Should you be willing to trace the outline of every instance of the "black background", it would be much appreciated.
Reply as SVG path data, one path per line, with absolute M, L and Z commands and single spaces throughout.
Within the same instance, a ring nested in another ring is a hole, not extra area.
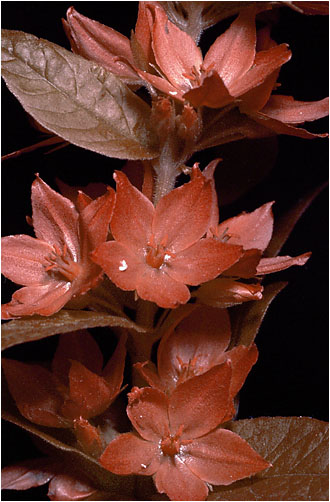
M 307 265 L 290 269 L 272 277 L 270 281 L 281 280 L 290 281 L 288 285 L 271 306 L 256 340 L 260 354 L 258 362 L 251 372 L 240 396 L 239 418 L 266 416 L 307 416 L 323 420 L 328 419 L 328 195 L 325 189 L 300 220 L 281 253 L 293 256 L 311 250 L 313 254 Z M 55 176 L 72 185 L 98 181 L 112 184 L 112 171 L 123 166 L 123 161 L 108 158 L 71 146 L 45 156 L 41 151 L 4 162 L 2 168 L 2 234 L 31 233 L 24 216 L 30 214 L 30 188 L 36 172 L 48 183 L 56 189 Z M 310 189 L 316 187 L 326 180 L 328 175 L 328 147 L 326 139 L 304 140 L 300 138 L 281 136 L 279 140 L 279 152 L 276 164 L 269 176 L 240 200 L 222 209 L 220 217 L 224 219 L 245 210 L 251 211 L 268 200 L 275 200 L 274 214 L 281 214 Z M 271 34 L 278 43 L 287 42 L 293 52 L 292 60 L 283 67 L 280 75 L 281 93 L 293 96 L 297 99 L 309 101 L 321 99 L 328 94 L 328 20 L 326 16 L 304 16 L 283 6 L 279 11 L 278 21 Z M 70 49 L 60 22 L 70 4 L 66 2 L 2 2 L 2 28 L 22 30 Z M 42 140 L 40 133 L 32 128 L 21 106 L 2 82 L 2 155 Z M 135 24 L 138 2 L 78 2 L 73 5 L 81 13 L 112 27 L 128 37 Z M 3 427 L 3 465 L 36 455 L 33 445 L 25 435 L 14 426 Z M 55 341 L 32 343 L 28 347 L 8 351 L 7 356 L 34 360 L 42 352 L 52 352 Z M 4 492 L 3 500 L 45 500 L 44 489 L 23 492 Z M 220 32 L 228 26 L 230 19 L 204 33 L 201 43 L 203 49 L 208 47 Z M 305 125 L 312 132 L 323 132 L 327 131 L 327 119 Z M 8 301 L 14 288 L 6 279 L 3 283 L 3 300 Z M 212 151 L 195 156 L 202 166 L 212 158 Z M 233 148 L 240 148 L 238 141 Z

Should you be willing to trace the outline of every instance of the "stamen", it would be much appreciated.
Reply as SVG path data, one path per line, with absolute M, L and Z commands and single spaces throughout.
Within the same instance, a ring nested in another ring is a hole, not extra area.
M 58 246 L 55 243 L 53 246 L 53 253 L 45 258 L 45 271 L 54 274 L 58 274 L 66 280 L 71 282 L 79 276 L 81 272 L 81 267 L 78 263 L 71 259 L 68 253 L 68 249 L 66 244 L 64 244 L 62 253 Z

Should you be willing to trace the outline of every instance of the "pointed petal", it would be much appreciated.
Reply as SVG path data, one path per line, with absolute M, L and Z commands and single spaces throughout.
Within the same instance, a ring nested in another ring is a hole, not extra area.
M 98 491 L 93 486 L 89 479 L 80 474 L 78 475 L 74 473 L 73 475 L 67 474 L 59 474 L 54 477 L 51 481 L 49 485 L 48 494 L 47 494 L 50 500 L 55 501 L 86 500 L 87 497 L 91 497 Z
M 169 21 L 164 10 L 158 6 L 154 8 L 154 14 L 155 18 L 153 30 L 153 42 L 152 44 L 156 61 L 161 70 L 167 78 L 175 87 L 179 87 L 187 85 L 190 87 L 190 81 L 183 74 L 190 74 L 194 66 L 198 71 L 203 61 L 201 51 L 197 46 L 193 39 L 186 33 L 182 31 Z
M 259 249 L 247 249 L 244 253 L 241 259 L 234 265 L 225 271 L 225 276 L 231 277 L 246 278 L 246 279 L 254 277 L 256 274 L 257 266 L 260 261 L 262 253 Z
M 111 230 L 115 239 L 135 251 L 140 251 L 144 249 L 150 236 L 152 222 L 154 214 L 154 206 L 140 191 L 133 187 L 126 176 L 121 172 L 117 171 L 114 176 L 117 184 L 115 208 L 111 223 Z
M 184 501 L 188 500 L 193 501 L 202 501 L 206 499 L 208 492 L 208 486 L 199 477 L 194 475 L 186 465 L 185 460 L 182 460 L 176 455 L 173 463 L 171 458 L 164 460 L 154 476 L 154 483 L 159 493 L 166 493 L 171 500 Z
M 301 266 L 305 264 L 311 256 L 310 252 L 302 254 L 296 257 L 284 256 L 280 256 L 272 258 L 263 258 L 260 262 L 257 268 L 257 275 L 262 275 L 280 271 L 284 270 L 294 265 L 298 265 Z
M 48 273 L 45 270 L 47 263 L 45 258 L 53 252 L 53 247 L 47 243 L 26 235 L 11 235 L 1 239 L 1 271 L 4 276 L 16 283 L 24 286 L 41 283 L 47 280 Z
M 160 91 L 180 101 L 183 101 L 183 91 L 173 85 L 169 82 L 163 78 L 156 75 L 151 74 L 145 71 L 137 70 L 138 75 L 144 80 Z
M 108 386 L 103 378 L 90 371 L 80 363 L 72 360 L 69 375 L 69 386 L 70 398 L 62 405 L 62 414 L 71 419 L 82 417 L 87 418 L 93 417 L 98 415 L 105 411 L 109 406 L 114 396 L 112 394 Z
M 239 104 L 239 110 L 243 113 L 247 113 L 247 114 L 261 110 L 265 106 L 269 99 L 273 90 L 274 90 L 279 73 L 279 70 L 275 70 L 265 79 L 263 83 L 251 89 L 251 90 L 240 96 Z
M 169 415 L 170 425 L 172 433 L 176 433 L 181 426 L 184 425 L 182 436 L 183 439 L 191 439 L 205 435 L 220 424 L 230 408 L 231 404 L 229 401 L 229 389 L 232 371 L 229 363 L 224 363 L 213 368 L 202 375 L 194 377 L 181 384 L 173 392 L 169 404 Z
M 77 361 L 84 365 L 86 368 L 95 373 L 100 373 L 103 365 L 103 357 L 98 345 L 95 341 L 93 337 L 89 334 L 87 330 L 79 330 L 74 332 L 61 335 L 59 341 L 52 363 L 52 372 L 65 385 L 69 385 L 68 377 L 71 366 L 71 360 Z
M 158 269 L 145 265 L 144 269 L 141 269 L 136 288 L 136 290 L 140 298 L 156 303 L 159 307 L 166 308 L 176 308 L 180 304 L 186 304 L 190 298 L 190 292 L 186 285 L 180 280 L 178 281 L 174 279 L 167 273 L 167 269 Z
M 161 243 L 163 239 L 166 239 L 166 248 L 175 253 L 185 249 L 202 237 L 207 232 L 211 214 L 212 204 L 212 184 L 202 176 L 198 169 L 198 174 L 189 182 L 180 187 L 173 190 L 163 197 L 162 197 L 157 205 L 153 225 L 153 233 L 156 243 Z
M 168 261 L 166 272 L 174 279 L 183 283 L 195 286 L 215 278 L 221 273 L 237 262 L 242 255 L 242 248 L 243 247 L 219 242 L 215 239 L 211 238 L 206 238 L 200 240 L 185 250 L 179 253 L 173 258 Z
M 243 213 L 240 215 L 229 219 L 221 223 L 218 228 L 218 235 L 225 233 L 230 236 L 229 242 L 232 244 L 241 245 L 245 250 L 252 249 L 257 249 L 264 251 L 268 245 L 272 235 L 273 229 L 273 216 L 271 208 L 274 202 L 270 202 L 261 206 L 251 213 Z
M 227 360 L 231 360 L 232 372 L 232 376 L 230 384 L 230 391 L 231 397 L 235 397 L 243 385 L 252 367 L 256 362 L 258 358 L 258 352 L 257 348 L 254 343 L 251 347 L 247 347 L 242 345 L 235 347 L 231 350 L 226 353 Z
M 57 245 L 62 251 L 65 245 L 75 261 L 79 261 L 80 255 L 80 249 L 78 227 L 78 214 L 73 203 L 52 189 L 38 177 L 33 183 L 31 191 L 32 209 L 33 224 L 35 232 L 37 238 L 53 245 Z
M 321 100 L 312 102 L 296 101 L 292 96 L 275 95 L 270 97 L 270 99 L 262 110 L 262 113 L 274 119 L 291 124 L 299 124 L 308 121 L 312 121 L 327 116 L 329 113 L 329 98 L 325 98 Z
M 153 362 L 147 361 L 143 363 L 139 362 L 134 364 L 134 367 L 138 372 L 150 386 L 165 393 L 166 390 L 163 384 L 158 375 L 156 367 Z
M 263 288 L 260 284 L 246 284 L 238 282 L 232 279 L 223 278 L 219 278 L 201 285 L 199 289 L 194 294 L 201 303 L 219 308 L 225 308 L 239 304 L 247 301 L 256 300 L 261 300 Z
M 217 430 L 183 447 L 184 451 L 187 455 L 185 463 L 194 474 L 208 483 L 215 484 L 228 485 L 235 481 L 248 477 L 271 466 L 270 464 L 251 448 L 248 443 L 237 435 L 230 431 L 225 429 L 217 429 Z
M 77 440 L 81 449 L 86 453 L 94 457 L 99 458 L 104 448 L 103 442 L 100 435 L 99 429 L 90 424 L 89 422 L 80 416 L 79 418 L 74 420 L 74 433 Z
M 105 194 L 93 201 L 80 212 L 80 219 L 81 239 L 85 241 L 86 250 L 84 249 L 86 255 L 95 248 L 107 239 L 109 229 L 109 225 L 113 211 L 115 200 L 115 191 L 109 187 Z
M 233 83 L 230 87 L 230 93 L 235 96 L 240 96 L 265 81 L 273 72 L 281 67 L 285 63 L 290 60 L 292 54 L 286 44 L 281 44 L 264 51 L 261 51 L 256 54 L 254 64 L 250 70 L 240 79 Z
M 138 15 L 135 27 L 135 35 L 138 42 L 143 51 L 144 59 L 149 62 L 155 63 L 152 47 L 152 33 L 153 17 L 151 12 L 148 6 L 148 2 L 141 1 L 139 4 Z
M 284 134 L 302 138 L 307 139 L 313 139 L 319 137 L 325 138 L 328 137 L 328 133 L 322 133 L 318 134 L 312 133 L 300 127 L 295 127 L 291 125 L 272 118 L 261 112 L 256 113 L 252 113 L 248 116 L 266 129 L 273 132 L 273 134 Z
M 203 306 L 196 309 L 177 326 L 175 330 L 171 330 L 162 337 L 158 350 L 158 371 L 164 386 L 169 390 L 174 389 L 177 385 L 194 376 L 204 373 L 220 362 L 223 362 L 223 355 L 229 343 L 231 334 L 229 316 L 226 310 L 221 310 Z
M 43 485 L 49 482 L 55 474 L 54 461 L 43 458 L 39 458 L 31 460 L 14 465 L 4 467 L 1 472 L 1 489 L 14 490 L 25 490 Z
M 67 12 L 67 20 L 66 29 L 68 38 L 73 41 L 72 47 L 73 51 L 84 57 L 97 63 L 109 70 L 109 71 L 118 75 L 128 82 L 138 80 L 135 73 L 129 64 L 125 64 L 122 60 L 118 60 L 118 56 L 127 59 L 129 63 L 133 63 L 133 58 L 128 38 L 111 28 L 80 14 L 71 6 Z
M 255 9 L 243 9 L 237 18 L 225 32 L 218 37 L 207 53 L 205 57 L 203 66 L 206 68 L 211 65 L 219 74 L 227 88 L 230 88 L 231 83 L 242 76 L 252 67 L 255 58 L 256 46 Z
M 109 444 L 102 455 L 99 460 L 102 466 L 106 469 L 116 474 L 125 475 L 133 474 L 152 475 L 159 467 L 158 453 L 159 449 L 158 444 L 153 443 L 142 439 L 131 433 L 121 434 L 121 435 Z
M 123 376 L 125 364 L 126 352 L 126 343 L 127 337 L 126 332 L 120 335 L 117 346 L 113 354 L 103 370 L 102 375 L 108 386 L 110 390 L 111 394 L 115 396 L 120 390 L 123 380 Z
M 70 424 L 60 416 L 59 411 L 63 399 L 57 391 L 50 372 L 41 366 L 22 363 L 18 361 L 7 359 L 3 359 L 2 364 L 10 392 L 19 410 L 24 417 L 37 424 L 52 427 L 66 427 Z
M 234 97 L 229 92 L 222 79 L 215 71 L 210 71 L 203 80 L 201 86 L 195 87 L 183 94 L 183 98 L 189 101 L 193 106 L 197 107 L 206 106 L 212 108 L 221 108 L 234 101 Z
M 219 219 L 219 215 L 218 198 L 215 185 L 214 174 L 216 168 L 221 160 L 222 159 L 215 159 L 208 164 L 205 168 L 202 173 L 207 180 L 211 181 L 212 191 L 212 206 L 210 219 L 209 226 L 210 229 L 216 229 L 218 225 Z
M 141 389 L 134 387 L 131 393 L 128 394 L 129 403 L 127 409 L 127 414 L 133 425 L 140 435 L 146 440 L 151 441 L 157 444 L 162 437 L 166 437 L 169 433 L 169 426 L 167 410 L 168 404 L 168 400 L 164 393 L 155 389 L 147 387 Z
M 92 260 L 102 267 L 102 268 L 109 278 L 120 288 L 126 291 L 129 290 L 135 290 L 139 277 L 143 272 L 146 265 L 141 261 L 141 257 L 132 250 L 119 242 L 113 241 L 109 241 L 100 245 L 91 255 Z
M 3 305 L 4 318 L 18 317 L 21 316 L 37 314 L 47 316 L 54 314 L 64 306 L 72 297 L 72 290 L 70 282 L 57 282 L 53 281 L 48 284 L 42 285 L 23 287 L 14 293 L 11 301 L 7 304 Z

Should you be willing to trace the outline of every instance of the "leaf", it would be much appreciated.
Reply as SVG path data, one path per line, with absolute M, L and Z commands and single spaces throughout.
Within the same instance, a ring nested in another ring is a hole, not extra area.
M 63 441 L 70 442 L 67 432 L 60 429 L 42 427 L 31 423 L 21 416 L 12 402 L 11 398 L 7 396 L 6 388 L 2 390 L 3 398 L 2 415 L 4 419 L 20 427 L 32 435 L 43 452 L 48 454 L 52 458 L 56 457 L 74 467 L 74 469 L 87 475 L 96 487 L 102 490 L 109 492 L 114 496 L 128 496 L 132 501 L 132 492 L 134 485 L 134 476 L 117 476 L 104 469 L 97 460 Z M 111 501 L 111 498 L 106 499 Z
M 232 329 L 232 336 L 230 348 L 237 345 L 241 345 L 250 346 L 253 342 L 258 332 L 262 322 L 270 304 L 277 295 L 287 284 L 286 282 L 278 282 L 265 286 L 262 299 L 257 301 L 245 303 L 236 307 L 232 307 L 229 311 L 231 319 Z
M 9 89 L 20 102 L 25 110 L 45 128 L 75 145 L 112 157 L 130 159 L 141 159 L 152 158 L 157 155 L 155 136 L 150 125 L 150 107 L 127 87 L 120 79 L 96 64 L 70 52 L 60 46 L 26 33 L 17 31 L 2 30 L 2 74 Z
M 274 229 L 272 238 L 264 254 L 265 257 L 270 257 L 277 256 L 300 218 L 314 200 L 328 184 L 326 181 L 325 183 L 311 190 L 301 198 L 298 201 L 286 214 L 276 220 L 274 224 Z
M 261 418 L 232 422 L 230 429 L 242 437 L 264 458 L 274 466 L 251 478 L 239 481 L 228 486 L 214 487 L 214 491 L 209 494 L 208 500 L 241 500 L 248 501 L 265 500 L 269 501 L 288 500 L 328 500 L 328 424 L 311 418 L 301 417 L 277 417 L 273 418 Z
M 66 333 L 83 329 L 99 327 L 119 327 L 131 329 L 140 332 L 145 332 L 145 330 L 128 319 L 99 312 L 67 310 L 63 310 L 51 316 L 47 317 L 35 315 L 28 318 L 14 320 L 10 321 L 2 326 L 2 350 L 21 343 L 39 340 L 53 335 Z

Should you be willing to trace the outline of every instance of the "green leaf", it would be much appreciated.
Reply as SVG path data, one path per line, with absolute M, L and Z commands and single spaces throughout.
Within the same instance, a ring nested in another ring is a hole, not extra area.
M 35 315 L 28 318 L 14 320 L 10 321 L 2 326 L 2 348 L 3 350 L 18 344 L 26 342 L 39 340 L 53 335 L 66 333 L 78 330 L 99 327 L 120 327 L 134 330 L 140 332 L 145 332 L 145 330 L 128 319 L 100 312 L 81 311 L 69 310 L 62 310 L 52 316 L 47 317 Z
M 272 418 L 261 418 L 232 422 L 230 429 L 246 440 L 263 458 L 272 463 L 272 467 L 252 477 L 232 484 L 228 486 L 214 487 L 214 491 L 209 494 L 208 500 L 260 501 L 315 500 L 319 501 L 328 500 L 328 424 L 311 418 L 301 417 L 276 417 Z
M 150 125 L 150 107 L 127 87 L 120 79 L 96 64 L 70 52 L 62 47 L 24 32 L 6 30 L 2 30 L 2 75 L 9 89 L 21 103 L 24 109 L 44 127 L 55 134 L 76 145 L 108 156 L 127 159 L 141 159 L 152 158 L 157 155 L 156 145 L 157 141 Z
M 243 345 L 248 346 L 252 344 L 258 332 L 262 322 L 270 304 L 278 294 L 287 284 L 286 282 L 278 282 L 265 286 L 262 299 L 257 301 L 249 302 L 229 309 L 231 319 L 232 331 L 231 347 L 238 345 Z

